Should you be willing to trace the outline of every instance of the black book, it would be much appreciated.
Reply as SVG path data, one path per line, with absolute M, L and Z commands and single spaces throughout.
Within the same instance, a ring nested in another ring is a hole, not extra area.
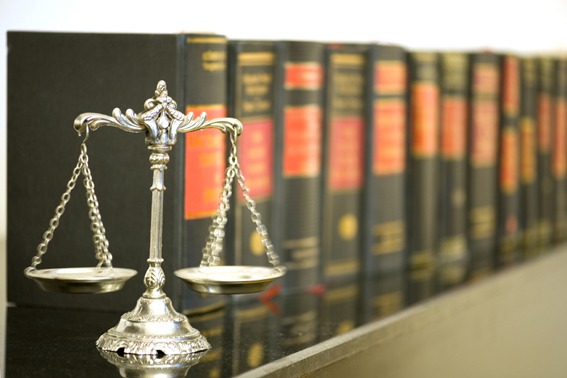
M 456 285 L 463 281 L 466 275 L 466 266 L 468 251 L 466 229 L 466 208 L 467 164 L 466 160 L 467 132 L 468 97 L 469 86 L 468 67 L 469 62 L 467 54 L 462 53 L 441 53 L 440 60 L 441 115 L 440 152 L 440 216 L 439 229 L 438 284 L 442 290 Z
M 169 94 L 177 103 L 177 109 L 184 112 L 186 103 L 194 103 L 201 94 L 207 103 L 224 103 L 223 98 L 211 100 L 212 93 L 219 90 L 224 96 L 224 86 L 217 88 L 206 73 L 219 74 L 224 83 L 222 54 L 204 54 L 224 46 L 225 37 L 206 35 L 169 35 L 9 32 L 8 37 L 8 269 L 8 300 L 20 306 L 43 306 L 122 311 L 131 310 L 144 290 L 143 276 L 147 268 L 150 232 L 152 174 L 143 135 L 130 134 L 114 128 L 103 128 L 92 133 L 87 144 L 92 174 L 114 266 L 136 269 L 139 275 L 129 281 L 121 291 L 104 295 L 84 296 L 44 292 L 23 275 L 23 269 L 29 266 L 68 181 L 79 154 L 81 140 L 73 129 L 73 121 L 80 114 L 87 112 L 110 114 L 115 107 L 142 112 L 144 102 L 153 96 L 158 80 L 166 80 Z M 185 138 L 181 136 L 172 150 L 165 181 L 163 232 L 163 268 L 167 278 L 164 290 L 179 310 L 183 305 L 184 283 L 173 276 L 173 271 L 184 267 L 189 257 L 200 256 L 200 246 L 193 249 L 182 243 L 189 239 L 185 230 L 183 208 L 185 181 Z M 96 266 L 83 185 L 78 182 L 42 263 L 38 268 Z M 199 301 L 185 301 L 186 308 L 202 307 Z M 204 246 L 206 235 L 194 235 Z M 207 38 L 214 38 L 215 44 L 202 43 Z M 189 187 L 197 178 L 187 176 Z
M 501 60 L 501 76 L 500 119 L 498 151 L 498 205 L 497 228 L 498 237 L 497 262 L 498 266 L 506 266 L 518 262 L 519 254 L 520 230 L 519 226 L 520 208 L 520 147 L 519 124 L 520 96 L 520 62 L 517 56 L 509 55 L 502 55 Z
M 538 194 L 537 147 L 537 84 L 536 59 L 530 58 L 521 58 L 521 86 L 520 127 L 520 174 L 521 200 L 520 217 L 521 245 L 522 257 L 527 258 L 532 257 L 538 253 Z
M 360 306 L 360 323 L 365 324 L 371 321 L 380 319 L 397 312 L 404 308 L 405 304 L 405 282 L 406 276 L 405 271 L 399 270 L 364 278 L 362 282 L 361 299 L 359 302 Z
M 470 279 L 476 279 L 486 275 L 494 268 L 494 255 L 496 248 L 497 185 L 497 163 L 499 80 L 500 74 L 499 57 L 490 53 L 477 53 L 470 55 L 470 92 L 469 101 L 470 107 L 468 139 L 468 179 L 467 202 L 468 240 L 470 257 L 468 273 Z
M 567 60 L 559 59 L 555 61 L 555 99 L 552 146 L 553 150 L 552 159 L 552 172 L 554 183 L 554 191 L 553 238 L 558 243 L 565 240 L 567 233 L 567 182 L 566 178 L 567 168 L 567 70 Z
M 282 41 L 277 43 L 276 83 L 276 156 L 275 160 L 276 196 L 276 215 L 279 238 L 275 246 L 288 270 L 282 279 L 284 290 L 289 291 L 313 286 L 320 283 L 320 261 L 321 195 L 320 191 L 321 179 L 321 165 L 324 71 L 323 67 L 324 55 L 324 45 L 316 42 L 290 42 Z
M 326 91 L 323 158 L 323 179 L 322 252 L 324 279 L 326 284 L 333 284 L 350 280 L 358 274 L 360 266 L 362 192 L 364 176 L 364 131 L 365 95 L 367 55 L 368 46 L 361 44 L 328 44 L 326 54 Z
M 272 223 L 273 212 L 275 136 L 274 127 L 274 103 L 275 46 L 274 42 L 260 41 L 229 41 L 229 101 L 228 108 L 229 116 L 236 118 L 242 122 L 244 131 L 238 139 L 237 156 L 249 194 L 256 204 L 256 209 L 261 215 L 261 221 L 266 227 L 273 242 L 277 240 L 277 230 Z M 227 230 L 227 238 L 232 241 L 227 247 L 226 259 L 228 265 L 270 266 L 259 234 L 256 229 L 256 225 L 251 218 L 251 212 L 247 207 L 246 200 L 239 185 L 235 179 L 231 200 Z M 255 296 L 246 296 L 241 298 L 250 299 Z
M 407 116 L 407 53 L 402 47 L 387 45 L 370 45 L 367 68 L 366 121 L 365 151 L 366 155 L 363 212 L 364 216 L 362 258 L 363 266 L 362 271 L 368 276 L 403 270 L 406 247 L 406 138 Z
M 439 94 L 438 54 L 430 52 L 413 52 L 408 54 L 409 74 L 409 116 L 407 152 L 408 160 L 407 200 L 408 208 L 408 241 L 409 293 L 409 302 L 413 303 L 431 295 L 435 289 L 435 274 L 438 244 L 438 215 L 439 203 L 438 199 L 439 181 Z M 411 289 L 420 287 L 415 291 Z
M 537 142 L 538 200 L 538 239 L 540 251 L 546 251 L 552 242 L 552 227 L 554 207 L 553 192 L 552 157 L 552 123 L 554 118 L 553 109 L 553 93 L 555 82 L 554 75 L 555 71 L 553 61 L 549 58 L 539 58 L 536 60 L 537 68 Z

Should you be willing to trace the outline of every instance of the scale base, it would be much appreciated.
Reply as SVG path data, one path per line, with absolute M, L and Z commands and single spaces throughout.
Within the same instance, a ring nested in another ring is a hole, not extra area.
M 164 296 L 164 298 L 149 298 L 143 297 L 139 298 L 136 306 L 133 311 L 123 314 L 117 326 L 113 327 L 99 338 L 96 343 L 97 347 L 105 351 L 139 355 L 154 355 L 163 354 L 167 355 L 195 353 L 201 351 L 207 350 L 211 348 L 205 337 L 201 335 L 199 331 L 191 326 L 186 316 L 178 313 L 173 309 L 170 299 Z

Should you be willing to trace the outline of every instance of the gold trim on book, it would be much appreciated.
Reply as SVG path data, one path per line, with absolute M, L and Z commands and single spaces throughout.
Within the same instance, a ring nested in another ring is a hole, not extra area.
M 350 260 L 342 262 L 334 263 L 330 263 L 325 269 L 325 274 L 328 276 L 333 276 L 340 275 L 357 272 L 360 266 L 357 260 L 352 261 Z
M 298 248 L 316 247 L 319 243 L 319 239 L 316 235 L 312 237 L 304 238 L 300 239 L 286 240 L 283 243 L 283 247 L 287 249 Z
M 275 54 L 270 52 L 258 52 L 254 53 L 242 53 L 238 55 L 238 64 L 241 66 L 258 66 L 273 65 L 275 60 Z
M 359 55 L 355 54 L 348 54 L 336 53 L 331 55 L 331 63 L 335 65 L 357 66 L 361 66 L 365 64 L 365 60 L 364 56 Z
M 268 121 L 273 122 L 273 118 L 269 115 L 268 116 L 264 115 L 263 116 L 259 116 L 239 117 L 238 120 L 241 121 L 242 124 L 249 122 Z
M 216 44 L 227 43 L 227 39 L 223 37 L 190 37 L 186 39 L 187 42 L 192 43 L 207 43 Z
M 191 105 L 186 105 L 185 107 L 186 111 L 188 108 L 209 109 L 214 109 L 225 108 L 225 105 L 223 104 L 189 104 Z

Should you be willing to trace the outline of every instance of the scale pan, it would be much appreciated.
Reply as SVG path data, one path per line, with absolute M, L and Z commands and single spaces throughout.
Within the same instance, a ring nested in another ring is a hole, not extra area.
M 51 269 L 35 270 L 27 273 L 28 277 L 36 281 L 43 290 L 51 292 L 70 293 L 93 294 L 113 292 L 121 289 L 126 281 L 138 273 L 134 270 L 121 268 L 101 268 L 92 267 L 88 268 L 73 268 Z
M 216 266 L 212 267 L 208 267 L 188 268 L 175 271 L 175 275 L 188 283 L 192 290 L 203 293 L 214 294 L 246 294 L 259 292 L 264 290 L 270 282 L 284 275 L 286 273 L 276 269 L 267 267 L 239 266 Z

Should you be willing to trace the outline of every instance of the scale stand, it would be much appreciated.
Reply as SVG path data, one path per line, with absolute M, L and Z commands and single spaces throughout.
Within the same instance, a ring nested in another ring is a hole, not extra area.
M 125 281 L 137 274 L 135 270 L 111 267 L 112 256 L 109 251 L 88 162 L 86 143 L 90 130 L 94 131 L 103 126 L 112 126 L 129 132 L 146 134 L 145 142 L 151 152 L 150 161 L 153 174 L 150 249 L 147 269 L 144 279 L 146 290 L 133 310 L 122 315 L 118 325 L 108 331 L 97 340 L 96 344 L 102 351 L 119 352 L 130 355 L 183 355 L 211 349 L 206 339 L 190 325 L 187 317 L 175 311 L 170 300 L 162 290 L 165 282 L 165 275 L 161 267 L 162 261 L 163 198 L 165 189 L 164 174 L 169 158 L 168 153 L 176 142 L 178 134 L 214 128 L 229 134 L 232 144 L 218 211 L 213 218 L 200 267 L 181 269 L 175 272 L 176 276 L 184 280 L 196 291 L 215 294 L 242 294 L 262 291 L 271 281 L 284 275 L 287 269 L 281 264 L 246 186 L 236 155 L 236 140 L 242 131 L 242 125 L 237 119 L 223 118 L 206 121 L 206 112 L 193 120 L 193 112 L 186 115 L 176 110 L 177 104 L 168 94 L 166 82 L 159 81 L 154 97 L 144 103 L 144 112 L 136 114 L 129 108 L 124 115 L 117 107 L 110 116 L 94 113 L 84 113 L 75 119 L 74 125 L 75 131 L 86 133 L 77 165 L 46 232 L 31 265 L 24 271 L 27 277 L 35 280 L 44 290 L 71 293 L 105 293 L 121 289 Z M 100 261 L 96 268 L 36 269 L 45 253 L 78 178 L 83 173 L 96 258 Z M 222 244 L 232 188 L 235 178 L 241 187 L 257 231 L 261 238 L 269 261 L 274 267 L 219 266 Z

